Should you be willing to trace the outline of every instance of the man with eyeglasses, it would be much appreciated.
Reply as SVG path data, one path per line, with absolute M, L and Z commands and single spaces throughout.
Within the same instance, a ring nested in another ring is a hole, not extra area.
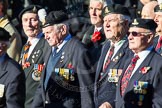
M 115 108 L 162 108 L 162 90 L 161 92 L 162 84 L 162 58 L 155 50 L 153 46 L 153 41 L 155 34 L 155 32 L 157 25 L 152 19 L 143 19 L 137 18 L 139 19 L 134 19 L 130 26 L 128 39 L 129 43 L 129 47 L 132 51 L 133 52 L 133 56 L 124 56 L 127 58 L 123 58 L 126 60 L 123 67 L 123 72 L 119 80 L 117 89 L 116 94 L 116 103 Z
M 130 15 L 128 10 L 127 8 L 122 6 L 123 5 L 115 4 L 111 4 L 113 5 L 109 5 L 104 8 L 102 13 L 104 22 L 103 26 L 105 35 L 106 35 L 107 41 L 104 45 L 102 49 L 101 54 L 97 67 L 95 79 L 95 83 L 94 98 L 96 108 L 113 108 L 115 105 L 115 93 L 118 80 L 119 77 L 122 71 L 119 67 L 121 63 L 121 59 L 124 55 L 128 49 L 127 32 L 129 26 L 129 22 L 130 18 L 129 15 Z

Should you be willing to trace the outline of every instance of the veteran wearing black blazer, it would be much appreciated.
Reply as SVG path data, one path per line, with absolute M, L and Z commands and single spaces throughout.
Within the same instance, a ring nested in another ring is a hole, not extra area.
M 162 94 L 161 90 L 162 84 L 162 57 L 158 54 L 156 52 L 154 48 L 153 47 L 153 40 L 155 33 L 155 29 L 157 26 L 155 22 L 153 20 L 149 19 L 134 19 L 130 27 L 129 32 L 130 33 L 128 38 L 129 42 L 129 48 L 133 51 L 134 55 L 134 57 L 131 57 L 126 63 L 125 61 L 125 65 L 123 69 L 123 73 L 120 78 L 118 85 L 116 99 L 116 108 L 161 108 L 162 106 Z M 135 57 L 139 57 L 138 58 L 137 60 L 133 59 L 132 63 L 131 64 L 131 59 Z M 126 76 L 130 74 L 130 78 Z M 131 70 L 130 66 L 131 67 L 133 68 Z M 128 55 L 127 58 L 129 57 Z
M 92 78 L 90 77 L 91 67 L 88 54 L 87 51 L 81 43 L 80 41 L 70 35 L 68 27 L 68 22 L 64 21 L 68 19 L 67 14 L 66 14 L 62 11 L 54 11 L 50 12 L 46 19 L 46 23 L 43 27 L 43 33 L 45 34 L 45 38 L 48 42 L 51 47 L 53 48 L 49 48 L 48 52 L 46 53 L 45 64 L 45 68 L 42 75 L 41 80 L 40 86 L 39 86 L 35 96 L 32 108 L 43 108 L 41 107 L 51 108 L 93 108 L 92 94 L 93 84 Z
M 6 52 L 7 52 L 7 49 L 9 46 L 10 45 L 9 38 L 11 38 L 11 37 L 7 31 L 5 29 L 1 28 L 0 29 L 0 108 L 24 108 L 25 96 L 25 75 L 20 65 L 14 60 L 10 58 Z
M 31 103 L 32 103 L 35 92 L 40 82 L 41 75 L 44 65 L 44 59 L 43 57 L 45 56 L 47 47 L 49 46 L 45 39 L 40 27 L 40 23 L 39 18 L 37 13 L 40 8 L 39 6 L 35 5 L 31 5 L 22 10 L 19 16 L 22 22 L 22 24 L 23 30 L 26 35 L 28 38 L 26 43 L 23 47 L 21 53 L 20 63 L 22 66 L 24 70 L 26 78 L 26 95 L 25 104 L 25 108 L 31 108 Z M 28 46 L 29 44 L 29 48 Z
M 96 68 L 98 60 L 100 56 L 102 47 L 106 39 L 105 36 L 103 28 L 103 18 L 101 14 L 102 14 L 102 10 L 103 8 L 106 4 L 106 2 L 105 1 L 97 0 L 90 0 L 89 3 L 89 11 L 91 26 L 89 26 L 85 32 L 85 34 L 83 36 L 82 43 L 86 45 L 91 56 L 91 60 L 93 64 L 94 68 Z
M 99 59 L 99 61 L 97 67 L 95 79 L 95 86 L 94 95 L 95 107 L 98 108 L 108 108 L 112 107 L 113 108 L 115 105 L 115 100 L 116 88 L 118 81 L 120 74 L 121 76 L 122 69 L 120 66 L 125 62 L 121 60 L 125 54 L 129 49 L 128 48 L 127 32 L 129 25 L 130 18 L 129 15 L 130 15 L 128 10 L 127 8 L 122 6 L 123 5 L 115 4 L 111 4 L 113 5 L 108 5 L 105 7 L 104 8 L 102 13 L 104 22 L 103 24 L 104 28 L 104 32 L 107 39 L 108 40 L 104 45 L 102 49 L 101 55 Z M 113 46 L 113 50 L 112 52 L 112 48 Z M 108 54 L 112 54 L 111 56 Z

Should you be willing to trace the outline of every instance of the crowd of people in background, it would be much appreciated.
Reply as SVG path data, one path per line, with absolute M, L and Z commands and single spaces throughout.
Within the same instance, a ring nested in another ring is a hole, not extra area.
M 0 0 L 0 108 L 162 108 L 162 35 L 162 0 L 56 0 Z

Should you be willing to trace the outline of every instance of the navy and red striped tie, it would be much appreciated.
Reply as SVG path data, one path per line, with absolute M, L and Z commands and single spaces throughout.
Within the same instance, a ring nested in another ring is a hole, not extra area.
M 124 74 L 123 78 L 122 76 L 120 91 L 121 89 L 121 95 L 123 96 L 124 93 L 126 89 L 131 76 L 137 61 L 139 58 L 139 56 L 137 55 L 133 57 L 131 62 Z

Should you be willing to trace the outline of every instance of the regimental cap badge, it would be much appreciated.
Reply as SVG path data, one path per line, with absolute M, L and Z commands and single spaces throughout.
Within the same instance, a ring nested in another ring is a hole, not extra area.
M 111 6 L 105 6 L 102 11 L 102 15 L 103 17 L 110 13 L 111 13 L 112 9 L 111 10 Z
M 35 5 L 32 10 L 33 12 L 37 12 L 37 9 Z
M 139 24 L 137 20 L 138 19 L 134 19 L 134 22 L 133 20 L 132 25 L 138 25 Z
M 110 11 L 108 5 L 106 8 L 105 6 L 105 12 L 103 13 L 108 14 Z

